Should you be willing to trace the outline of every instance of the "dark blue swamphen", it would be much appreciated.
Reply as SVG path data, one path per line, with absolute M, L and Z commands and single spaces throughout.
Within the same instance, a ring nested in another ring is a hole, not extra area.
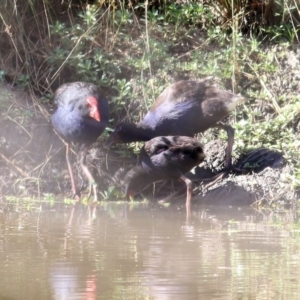
M 225 169 L 229 171 L 232 169 L 231 155 L 234 138 L 234 131 L 231 126 L 218 123 L 234 109 L 243 97 L 210 85 L 205 79 L 200 81 L 179 81 L 166 88 L 160 95 L 143 119 L 138 123 L 119 123 L 107 141 L 107 145 L 111 145 L 117 143 L 127 143 L 137 141 L 147 141 L 157 136 L 178 135 L 189 136 L 193 136 L 197 133 L 202 132 L 212 127 L 223 129 L 227 132 L 228 138 L 228 144 L 226 154 Z
M 93 189 L 94 196 L 94 200 L 97 201 L 97 187 L 93 177 L 86 164 L 86 158 L 88 146 L 97 140 L 104 130 L 109 120 L 109 110 L 108 103 L 105 97 L 102 96 L 97 86 L 91 83 L 79 82 L 74 82 L 65 84 L 64 84 L 57 89 L 54 96 L 54 100 L 57 106 L 57 109 L 52 117 L 52 123 L 55 130 L 66 142 L 66 159 L 71 180 L 72 190 L 73 194 L 79 199 L 80 197 L 79 192 L 75 183 L 73 172 L 69 158 L 70 142 L 73 142 L 81 145 L 80 150 L 81 150 L 80 163 L 81 167 L 89 182 L 91 190 Z
M 187 192 L 186 205 L 189 212 L 192 190 L 192 182 L 184 174 L 190 171 L 194 167 L 200 164 L 204 160 L 205 156 L 203 150 L 203 146 L 195 138 L 184 136 L 159 136 L 161 137 L 156 137 L 145 143 L 140 152 L 138 165 L 129 170 L 124 179 L 125 189 L 127 199 L 131 197 L 142 188 L 149 184 L 157 181 L 175 179 L 180 179 L 184 181 L 187 187 Z

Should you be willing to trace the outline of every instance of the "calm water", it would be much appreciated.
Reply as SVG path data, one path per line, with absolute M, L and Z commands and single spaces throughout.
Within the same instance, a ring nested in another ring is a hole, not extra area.
M 240 210 L 236 208 L 212 207 L 194 207 L 190 221 L 186 222 L 184 208 L 175 206 L 165 207 L 157 205 L 142 204 L 134 206 L 117 204 L 100 205 L 94 211 L 83 205 L 72 206 L 58 205 L 51 207 L 41 206 L 40 210 L 33 209 L 28 211 L 13 206 L 0 208 L 0 299 L 90 299 L 214 299 L 300 299 L 300 239 L 294 225 L 294 217 L 288 213 L 268 215 L 257 212 L 251 209 Z

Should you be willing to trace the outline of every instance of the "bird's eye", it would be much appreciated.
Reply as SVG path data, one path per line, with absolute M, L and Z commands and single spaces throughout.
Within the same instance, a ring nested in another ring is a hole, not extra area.
M 82 110 L 83 109 L 83 105 L 81 103 L 78 107 L 79 110 Z
M 197 152 L 202 153 L 203 151 L 201 147 L 197 147 L 196 150 Z
M 157 154 L 162 152 L 168 150 L 168 147 L 164 145 L 160 145 L 162 146 L 158 146 L 155 152 L 157 153 Z
M 184 150 L 183 153 L 185 155 L 189 155 L 190 153 L 190 151 L 188 150 Z

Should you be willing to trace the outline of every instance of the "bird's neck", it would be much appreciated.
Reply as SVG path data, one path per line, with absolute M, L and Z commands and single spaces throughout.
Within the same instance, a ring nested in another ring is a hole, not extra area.
M 132 142 L 135 141 L 147 141 L 151 139 L 156 136 L 155 131 L 155 130 L 151 128 L 140 123 L 135 123 L 134 126 L 134 130 L 132 130 L 131 134 Z

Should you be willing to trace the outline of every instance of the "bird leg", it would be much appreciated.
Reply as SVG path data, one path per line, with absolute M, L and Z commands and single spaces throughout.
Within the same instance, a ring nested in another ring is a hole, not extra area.
M 77 189 L 76 182 L 75 184 L 74 176 L 72 168 L 69 157 L 70 147 L 70 146 L 67 142 L 66 147 L 66 160 L 70 177 L 72 190 L 73 196 L 78 202 L 80 199 L 80 194 L 78 190 Z
M 231 170 L 232 168 L 232 157 L 231 157 L 234 140 L 234 130 L 230 125 L 226 125 L 219 123 L 214 126 L 214 127 L 225 130 L 227 134 L 228 138 L 227 148 L 226 152 L 225 165 L 225 169 L 227 170 Z
M 229 172 L 230 171 L 235 171 L 239 173 L 243 173 L 246 171 L 232 166 L 232 151 L 234 140 L 234 130 L 230 125 L 226 125 L 219 123 L 214 126 L 214 127 L 225 130 L 227 134 L 228 138 L 226 154 L 225 163 L 225 170 L 226 176 Z
M 186 213 L 187 219 L 188 219 L 191 213 L 190 207 L 192 194 L 192 181 L 183 175 L 181 175 L 180 179 L 184 181 L 187 187 L 187 191 L 186 206 Z
M 80 164 L 83 171 L 89 182 L 89 186 L 90 190 L 89 192 L 88 199 L 91 195 L 93 189 L 94 197 L 94 201 L 96 202 L 98 201 L 97 192 L 97 185 L 93 177 L 86 164 L 86 159 L 87 151 L 88 149 L 84 146 L 83 152 L 82 152 L 80 160 Z
M 232 166 L 232 151 L 234 140 L 234 130 L 230 125 L 226 125 L 219 123 L 218 123 L 213 126 L 217 128 L 225 130 L 227 134 L 228 138 L 226 153 L 225 162 L 225 169 L 213 177 L 208 179 L 204 179 L 203 182 L 207 182 L 209 183 L 205 185 L 206 187 L 207 188 L 213 185 L 220 180 L 221 180 L 228 175 L 230 171 L 235 171 L 241 173 L 245 172 L 243 170 Z

